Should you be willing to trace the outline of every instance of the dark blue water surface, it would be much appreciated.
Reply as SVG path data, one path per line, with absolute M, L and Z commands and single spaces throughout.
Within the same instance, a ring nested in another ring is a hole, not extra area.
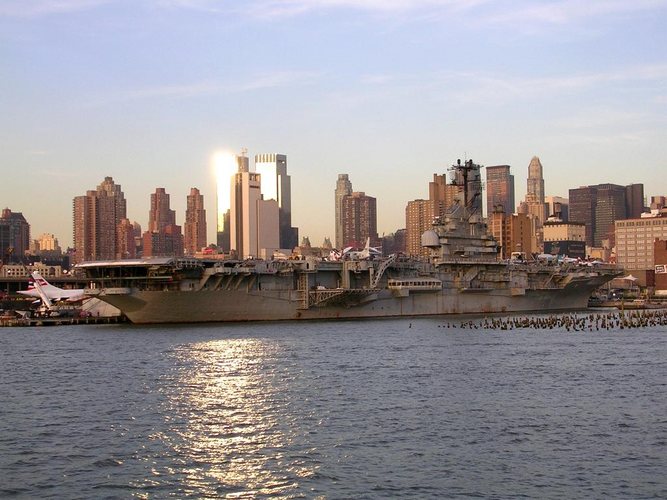
M 665 327 L 585 332 L 523 329 L 504 331 L 449 327 L 440 319 L 142 327 L 123 325 L 0 329 L 0 495 L 30 498 L 244 498 L 267 497 L 308 498 L 432 498 L 473 496 L 499 498 L 642 498 L 667 497 L 667 332 Z

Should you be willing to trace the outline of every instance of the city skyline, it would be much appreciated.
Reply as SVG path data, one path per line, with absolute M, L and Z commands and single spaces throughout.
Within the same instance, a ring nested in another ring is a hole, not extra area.
M 667 150 L 666 32 L 667 2 L 660 0 L 629 2 L 543 2 L 397 1 L 249 1 L 239 5 L 201 0 L 121 2 L 97 0 L 32 0 L 2 2 L 0 17 L 4 77 L 0 82 L 0 160 L 3 206 L 24 214 L 35 234 L 54 233 L 63 247 L 71 246 L 71 199 L 109 175 L 124 187 L 129 219 L 146 226 L 147 196 L 159 185 L 171 193 L 178 224 L 183 225 L 188 188 L 198 186 L 210 215 L 216 213 L 213 157 L 221 150 L 235 155 L 245 146 L 255 154 L 278 152 L 288 154 L 292 189 L 292 225 L 315 244 L 335 236 L 332 192 L 338 173 L 348 173 L 357 187 L 377 198 L 378 232 L 388 234 L 403 226 L 406 202 L 427 196 L 425 181 L 460 158 L 484 165 L 512 165 L 518 200 L 525 198 L 525 169 L 532 156 L 539 156 L 544 167 L 545 194 L 566 197 L 569 189 L 587 185 L 644 183 L 648 196 L 667 193 L 664 173 Z M 210 218 L 207 241 L 215 242 L 215 223 Z

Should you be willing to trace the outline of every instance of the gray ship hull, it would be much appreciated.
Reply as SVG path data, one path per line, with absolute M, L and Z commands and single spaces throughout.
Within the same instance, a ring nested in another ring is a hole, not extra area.
M 398 296 L 391 290 L 380 290 L 365 296 L 353 305 L 330 304 L 302 308 L 298 291 L 279 291 L 273 292 L 228 290 L 174 291 L 142 291 L 138 290 L 108 291 L 99 298 L 120 309 L 130 321 L 137 324 L 301 320 L 381 318 L 465 314 L 496 313 L 506 313 L 584 309 L 593 290 L 599 286 L 596 279 L 582 283 L 573 283 L 560 289 L 526 290 L 499 289 L 479 290 L 440 290 L 436 292 L 411 292 L 405 296 Z

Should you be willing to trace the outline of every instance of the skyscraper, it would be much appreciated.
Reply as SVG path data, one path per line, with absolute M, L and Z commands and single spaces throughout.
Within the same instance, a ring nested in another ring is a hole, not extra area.
M 342 235 L 343 246 L 353 246 L 360 247 L 364 246 L 369 237 L 371 246 L 379 246 L 377 230 L 377 217 L 376 200 L 374 197 L 368 196 L 363 192 L 354 192 L 342 198 L 342 209 L 343 237 Z
M 193 255 L 206 246 L 206 212 L 204 208 L 204 199 L 197 188 L 191 188 L 190 193 L 187 197 L 187 205 L 185 217 L 184 231 L 185 255 Z
M 20 261 L 27 250 L 29 250 L 30 242 L 30 226 L 21 212 L 13 212 L 8 208 L 4 208 L 0 220 L 0 261 L 4 262 L 11 261 Z
M 261 175 L 261 192 L 264 200 L 268 200 L 272 199 L 277 201 L 279 209 L 280 248 L 287 249 L 292 249 L 298 245 L 298 229 L 293 227 L 291 220 L 291 181 L 290 177 L 287 173 L 287 159 L 285 154 L 261 154 L 255 156 L 255 171 Z
M 585 237 L 586 245 L 590 247 L 594 246 L 595 220 L 595 206 L 597 202 L 597 189 L 593 186 L 584 186 L 578 188 L 569 190 L 569 221 L 581 223 L 585 224 Z
M 112 177 L 105 177 L 104 181 L 94 190 L 87 191 L 86 195 L 75 197 L 73 201 L 73 239 L 75 247 L 74 262 L 77 263 L 89 260 L 100 260 L 115 259 L 117 255 L 117 227 L 121 220 L 126 218 L 126 201 L 120 185 L 115 184 Z
M 214 160 L 216 180 L 216 242 L 219 248 L 228 253 L 230 249 L 230 211 L 231 207 L 230 198 L 232 187 L 233 178 L 238 170 L 238 161 L 234 155 L 226 153 L 220 153 L 215 155 Z
M 527 191 L 525 199 L 526 209 L 527 214 L 535 216 L 538 220 L 540 226 L 544 223 L 547 217 L 547 208 L 545 202 L 545 191 L 543 175 L 543 167 L 538 157 L 534 156 L 531 160 L 528 168 Z
M 236 253 L 239 258 L 261 257 L 263 252 L 272 252 L 280 248 L 279 231 L 279 209 L 277 200 L 263 200 L 261 192 L 261 174 L 249 171 L 245 162 L 239 162 L 239 171 L 234 175 L 231 196 L 230 227 L 230 251 Z
M 514 176 L 510 174 L 510 165 L 486 166 L 487 214 L 492 213 L 499 206 L 501 206 L 505 214 L 511 214 L 515 212 L 515 207 Z
M 148 230 L 143 234 L 143 256 L 179 256 L 183 255 L 183 238 L 180 226 L 176 225 L 175 211 L 170 209 L 170 195 L 166 193 L 165 188 L 156 188 L 156 192 L 150 195 L 150 204 Z
M 642 213 L 644 212 L 645 205 L 644 200 L 644 188 L 643 184 L 631 184 L 626 187 L 626 218 L 640 218 Z
M 343 197 L 348 196 L 352 194 L 352 185 L 347 174 L 340 174 L 339 173 L 335 191 L 335 242 L 336 248 L 341 249 L 344 247 L 344 231 L 342 207 L 342 203 Z
M 584 224 L 586 228 L 586 245 L 590 247 L 602 247 L 602 241 L 614 233 L 614 221 L 626 218 L 626 188 L 622 186 L 613 184 L 601 184 L 593 186 L 586 186 L 569 190 L 569 220 L 573 222 L 579 222 Z
M 156 188 L 156 192 L 150 195 L 150 207 L 149 214 L 148 231 L 157 232 L 164 229 L 166 226 L 175 224 L 175 211 L 170 209 L 170 195 L 166 193 L 165 188 Z

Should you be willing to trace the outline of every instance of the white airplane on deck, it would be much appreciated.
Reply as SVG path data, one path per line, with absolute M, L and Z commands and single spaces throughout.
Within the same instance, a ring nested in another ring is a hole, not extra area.
M 68 290 L 57 287 L 49 283 L 41 275 L 38 271 L 33 271 L 30 280 L 30 284 L 27 291 L 17 291 L 20 294 L 40 299 L 44 305 L 50 307 L 53 302 L 64 300 L 71 302 L 78 302 L 86 299 L 83 289 L 72 289 Z
M 365 247 L 361 250 L 357 251 L 352 250 L 353 247 L 349 247 L 345 248 L 342 252 L 342 258 L 352 260 L 366 260 L 374 257 L 375 256 L 379 256 L 383 253 L 379 248 L 370 246 L 370 236 L 367 240 Z

